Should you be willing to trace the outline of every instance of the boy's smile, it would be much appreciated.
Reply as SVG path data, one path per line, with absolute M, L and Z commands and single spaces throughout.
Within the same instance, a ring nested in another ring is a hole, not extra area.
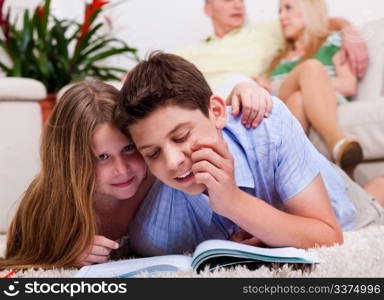
M 224 124 L 222 116 L 217 117 L 216 109 L 210 110 L 209 118 L 205 116 L 202 112 L 196 109 L 190 109 L 170 104 L 165 106 L 158 108 L 147 117 L 130 126 L 129 130 L 133 140 L 138 150 L 143 156 L 148 166 L 154 175 L 166 184 L 177 189 L 190 194 L 195 194 L 202 193 L 206 188 L 203 184 L 196 184 L 192 170 L 193 163 L 191 157 L 193 150 L 193 146 L 202 139 L 217 138 L 219 134 L 219 130 L 223 128 Z M 225 105 L 223 102 L 223 110 L 225 115 Z

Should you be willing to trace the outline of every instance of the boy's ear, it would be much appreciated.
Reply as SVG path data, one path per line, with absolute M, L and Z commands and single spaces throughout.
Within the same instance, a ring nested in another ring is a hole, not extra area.
M 214 95 L 213 94 L 210 98 L 210 115 L 211 119 L 215 122 L 216 129 L 220 129 L 224 128 L 225 125 L 227 120 L 227 114 L 226 105 L 224 100 L 218 96 Z

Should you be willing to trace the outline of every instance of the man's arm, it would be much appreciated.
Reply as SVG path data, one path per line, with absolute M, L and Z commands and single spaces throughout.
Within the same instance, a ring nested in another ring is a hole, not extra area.
M 357 79 L 351 70 L 349 64 L 342 62 L 342 56 L 341 58 L 342 52 L 340 51 L 333 56 L 333 63 L 335 67 L 336 71 L 336 76 L 332 77 L 331 78 L 332 85 L 335 91 L 346 97 L 350 97 L 355 95 L 357 90 Z
M 330 29 L 333 31 L 341 31 L 343 37 L 342 58 L 341 56 L 342 62 L 348 61 L 352 71 L 355 75 L 359 79 L 363 77 L 366 71 L 368 64 L 369 58 L 368 54 L 368 50 L 365 42 L 356 28 L 348 21 L 342 18 L 330 18 Z

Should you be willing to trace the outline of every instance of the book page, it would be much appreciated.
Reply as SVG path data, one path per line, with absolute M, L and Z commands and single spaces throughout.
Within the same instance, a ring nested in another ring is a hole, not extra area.
M 298 258 L 298 260 L 305 262 L 316 263 L 321 261 L 314 255 L 307 252 L 303 249 L 293 248 L 294 247 L 272 248 L 264 248 L 242 244 L 240 243 L 224 240 L 209 240 L 203 242 L 197 246 L 193 256 L 193 261 L 199 260 L 207 254 L 207 256 L 233 255 L 237 257 L 245 257 L 250 258 L 253 256 L 245 254 L 252 254 L 260 256 L 270 257 L 271 259 L 268 261 L 274 261 L 275 258 Z
M 101 277 L 105 278 L 110 277 L 117 277 L 124 278 L 133 277 L 143 272 L 153 273 L 162 272 L 175 272 L 181 270 L 187 270 L 191 268 L 192 257 L 181 255 L 165 255 L 163 256 L 157 256 L 145 258 L 131 259 L 122 260 L 82 267 L 74 277 L 100 278 Z

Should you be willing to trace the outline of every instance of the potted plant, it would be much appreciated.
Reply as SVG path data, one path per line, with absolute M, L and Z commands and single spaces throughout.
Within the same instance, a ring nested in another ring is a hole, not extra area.
M 0 61 L 0 67 L 7 76 L 25 77 L 37 79 L 45 85 L 49 94 L 56 93 L 64 86 L 74 81 L 89 77 L 95 77 L 104 80 L 118 80 L 128 70 L 107 65 L 100 63 L 107 58 L 118 55 L 127 54 L 134 60 L 138 61 L 137 49 L 130 47 L 122 40 L 112 37 L 101 30 L 106 24 L 101 22 L 99 17 L 104 7 L 110 2 L 102 0 L 93 0 L 85 5 L 84 19 L 82 23 L 71 20 L 55 18 L 50 13 L 51 0 L 44 0 L 40 6 L 36 7 L 30 15 L 29 9 L 24 10 L 22 23 L 19 27 L 10 21 L 10 9 L 5 15 L 3 12 L 4 0 L 0 0 L 0 45 L 11 63 L 7 65 L 6 61 Z

